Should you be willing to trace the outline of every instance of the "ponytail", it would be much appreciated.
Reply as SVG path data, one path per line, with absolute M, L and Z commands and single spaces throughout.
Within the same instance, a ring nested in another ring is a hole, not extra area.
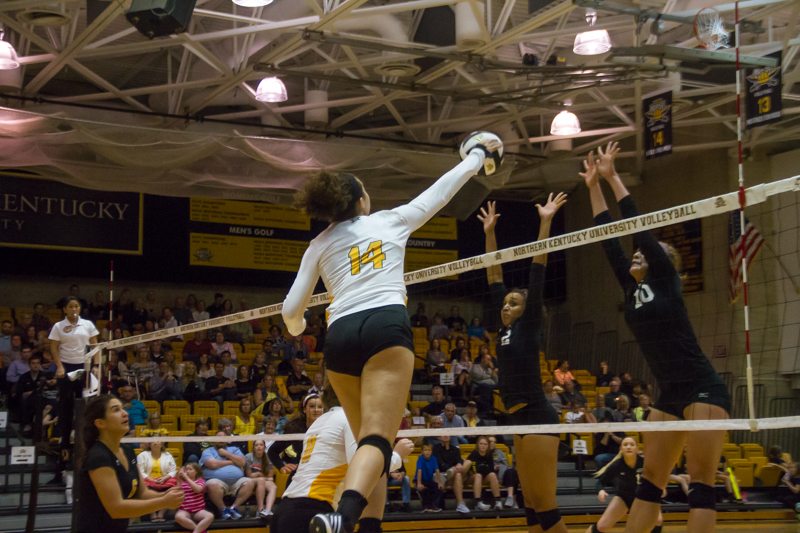
M 84 412 L 83 426 L 81 435 L 83 446 L 83 454 L 86 454 L 94 445 L 98 441 L 100 434 L 99 429 L 95 426 L 95 421 L 99 419 L 105 419 L 108 405 L 112 399 L 116 399 L 113 395 L 108 394 L 95 397 L 88 402 Z M 82 456 L 78 462 L 78 466 L 83 458 Z

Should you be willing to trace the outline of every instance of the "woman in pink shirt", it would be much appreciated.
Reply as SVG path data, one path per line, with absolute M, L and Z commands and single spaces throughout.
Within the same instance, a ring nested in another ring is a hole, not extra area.
M 569 369 L 569 365 L 568 361 L 564 360 L 559 360 L 556 365 L 557 367 L 553 374 L 555 379 L 559 384 L 563 386 L 566 380 L 576 381 Z

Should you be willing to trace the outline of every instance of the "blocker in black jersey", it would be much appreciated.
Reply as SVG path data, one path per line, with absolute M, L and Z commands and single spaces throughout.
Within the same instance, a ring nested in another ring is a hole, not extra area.
M 612 486 L 616 488 L 617 494 L 625 503 L 630 511 L 635 497 L 636 487 L 643 468 L 644 460 L 642 456 L 637 456 L 634 467 L 627 466 L 624 457 L 620 456 L 608 465 L 602 475 L 598 478 L 603 486 Z
M 659 385 L 661 392 L 654 408 L 682 419 L 686 407 L 694 403 L 703 403 L 718 406 L 730 413 L 731 399 L 726 386 L 698 345 L 683 299 L 681 280 L 665 251 L 649 230 L 634 235 L 634 242 L 648 261 L 648 271 L 640 284 L 629 273 L 631 262 L 625 255 L 617 238 L 602 241 L 604 250 L 617 278 L 625 293 L 625 321 L 637 340 L 643 355 Z M 632 218 L 639 215 L 631 196 L 627 196 L 618 202 L 623 218 Z M 599 225 L 612 222 L 611 214 L 605 211 L 595 216 L 595 223 Z
M 529 286 L 524 313 L 508 327 L 502 327 L 497 337 L 498 388 L 500 396 L 515 425 L 560 424 L 559 417 L 549 404 L 544 394 L 541 376 L 539 354 L 542 341 L 544 265 L 533 263 L 531 267 Z M 498 309 L 502 309 L 504 299 L 508 292 L 503 282 L 490 284 L 493 305 Z M 558 438 L 557 433 L 551 436 Z

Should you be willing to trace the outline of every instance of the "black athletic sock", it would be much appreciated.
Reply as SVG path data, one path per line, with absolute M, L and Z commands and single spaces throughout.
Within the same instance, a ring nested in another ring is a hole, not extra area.
M 354 490 L 346 490 L 342 495 L 338 507 L 337 512 L 342 516 L 345 529 L 348 533 L 352 533 L 362 513 L 368 502 L 361 494 Z
M 662 531 L 662 525 L 657 525 L 652 529 L 651 533 L 661 533 Z
M 381 520 L 377 518 L 361 518 L 358 523 L 359 525 L 359 533 L 382 533 Z

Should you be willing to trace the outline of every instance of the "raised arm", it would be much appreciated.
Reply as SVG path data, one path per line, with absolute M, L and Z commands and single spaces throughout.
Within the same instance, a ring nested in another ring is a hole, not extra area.
M 567 195 L 562 192 L 557 194 L 554 199 L 553 192 L 549 194 L 547 203 L 543 206 L 535 204 L 540 216 L 540 225 L 539 234 L 537 240 L 540 241 L 549 238 L 550 231 L 552 220 L 555 214 L 566 201 Z M 533 263 L 545 266 L 547 261 L 547 252 L 534 256 Z
M 486 154 L 483 149 L 475 147 L 462 162 L 441 177 L 430 187 L 409 203 L 392 210 L 403 218 L 412 232 L 422 226 L 449 202 L 455 194 L 481 167 Z M 496 141 L 489 141 L 485 146 L 491 153 L 497 150 L 503 145 Z
M 489 201 L 486 208 L 480 207 L 480 213 L 477 217 L 482 223 L 486 238 L 486 254 L 491 253 L 498 250 L 495 232 L 496 222 L 500 215 L 495 212 L 495 202 Z M 494 283 L 499 283 L 503 281 L 502 269 L 502 265 L 494 265 L 486 268 L 487 280 L 490 285 Z
M 594 152 L 590 151 L 586 160 L 583 161 L 585 172 L 579 174 L 584 180 L 590 193 L 590 199 L 593 213 L 593 217 L 597 217 L 601 213 L 609 211 L 604 197 L 602 191 L 599 180 L 599 171 L 597 163 L 594 158 Z
M 297 276 L 283 304 L 282 316 L 291 335 L 299 335 L 306 329 L 306 322 L 303 316 L 306 310 L 314 289 L 319 278 L 318 264 L 319 260 L 319 254 L 312 242 L 304 254 Z

